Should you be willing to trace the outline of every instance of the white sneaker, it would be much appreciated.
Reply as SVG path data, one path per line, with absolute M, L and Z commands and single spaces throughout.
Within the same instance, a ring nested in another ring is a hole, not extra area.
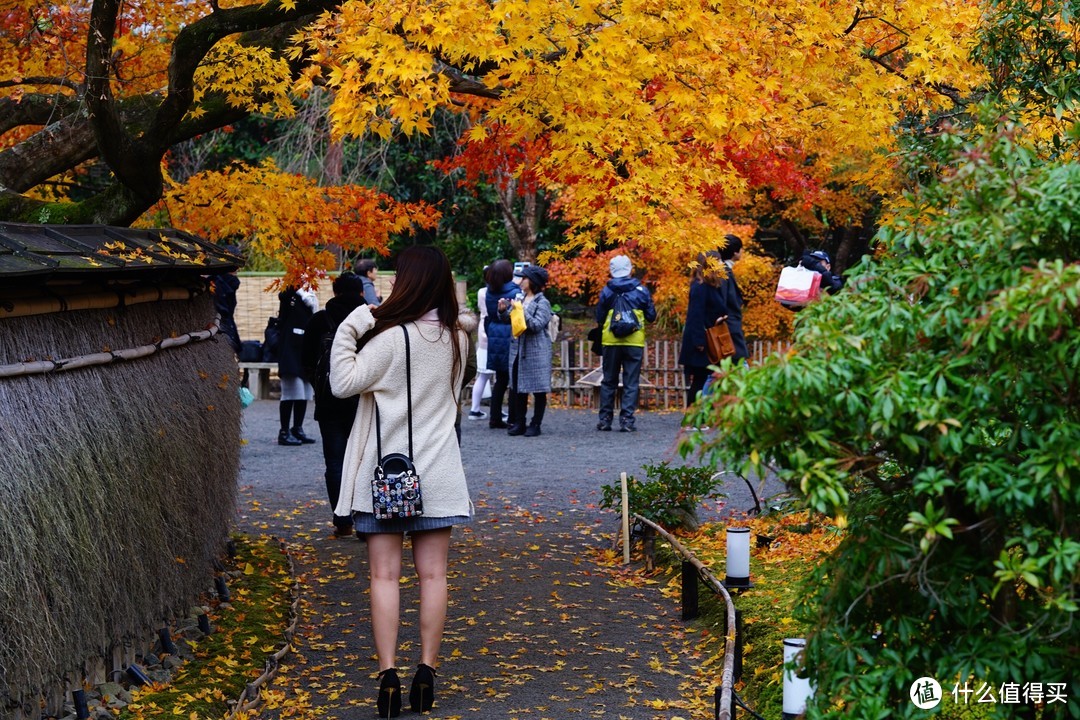
M 482 420 L 488 417 L 488 413 L 481 411 L 470 411 L 467 416 L 469 420 Z

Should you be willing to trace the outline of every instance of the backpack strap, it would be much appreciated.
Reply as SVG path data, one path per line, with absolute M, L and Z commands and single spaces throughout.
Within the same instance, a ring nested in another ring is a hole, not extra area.
M 409 334 L 405 326 L 401 326 L 404 335 L 406 363 L 407 414 L 409 454 L 410 459 L 414 457 L 413 452 L 413 430 L 411 408 L 411 360 Z M 380 460 L 383 455 L 381 448 L 381 429 L 380 416 L 377 401 L 375 402 L 377 441 L 377 455 Z

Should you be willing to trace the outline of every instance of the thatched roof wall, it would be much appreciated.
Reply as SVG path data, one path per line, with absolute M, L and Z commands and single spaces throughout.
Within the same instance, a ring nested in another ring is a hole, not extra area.
M 71 672 L 80 677 L 84 661 L 117 643 L 143 644 L 169 617 L 212 586 L 212 559 L 220 553 L 235 506 L 235 482 L 239 465 L 239 401 L 235 358 L 227 342 L 215 337 L 161 350 L 133 359 L 74 369 L 0 377 L 0 431 L 4 452 L 0 467 L 0 687 L 0 705 L 33 698 Z M 215 319 L 211 297 L 202 292 L 188 299 L 0 318 L 0 367 L 106 353 L 110 359 L 126 348 L 169 345 L 161 340 L 207 329 Z

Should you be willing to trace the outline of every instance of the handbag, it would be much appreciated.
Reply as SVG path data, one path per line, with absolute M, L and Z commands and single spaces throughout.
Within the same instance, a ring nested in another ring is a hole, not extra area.
M 794 307 L 801 307 L 818 298 L 820 293 L 821 274 L 800 265 L 796 267 L 785 267 L 781 272 L 774 298 L 785 306 Z
M 726 322 L 721 322 L 706 329 L 706 351 L 710 363 L 715 364 L 735 354 L 735 347 L 728 326 Z
M 409 448 L 408 455 L 397 453 L 382 455 L 380 416 L 377 401 L 375 408 L 378 464 L 375 469 L 372 484 L 373 516 L 378 520 L 423 516 L 423 507 L 419 475 L 413 462 L 413 440 L 411 402 L 411 359 L 408 330 L 401 326 L 405 339 L 408 438 Z
M 527 331 L 527 326 L 524 314 L 523 304 L 519 301 L 514 301 L 511 306 L 510 313 L 511 326 L 513 337 L 518 337 Z

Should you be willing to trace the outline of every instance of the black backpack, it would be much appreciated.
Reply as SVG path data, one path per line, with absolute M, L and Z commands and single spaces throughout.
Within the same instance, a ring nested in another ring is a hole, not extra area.
M 278 362 L 279 335 L 278 322 L 278 317 L 270 317 L 264 332 L 264 340 L 262 346 L 262 362 Z
M 313 388 L 317 397 L 329 398 L 333 396 L 330 381 L 330 369 L 331 351 L 337 327 L 335 324 L 329 331 L 324 334 L 320 341 L 320 353 L 315 368 L 314 377 L 312 381 Z
M 239 362 L 263 362 L 263 345 L 261 341 L 255 340 L 248 341 L 242 341 L 240 347 L 238 354 L 238 358 Z
M 637 291 L 637 287 L 629 291 L 616 294 L 613 302 L 609 329 L 616 338 L 624 338 L 629 336 L 641 329 L 641 323 L 629 296 Z

